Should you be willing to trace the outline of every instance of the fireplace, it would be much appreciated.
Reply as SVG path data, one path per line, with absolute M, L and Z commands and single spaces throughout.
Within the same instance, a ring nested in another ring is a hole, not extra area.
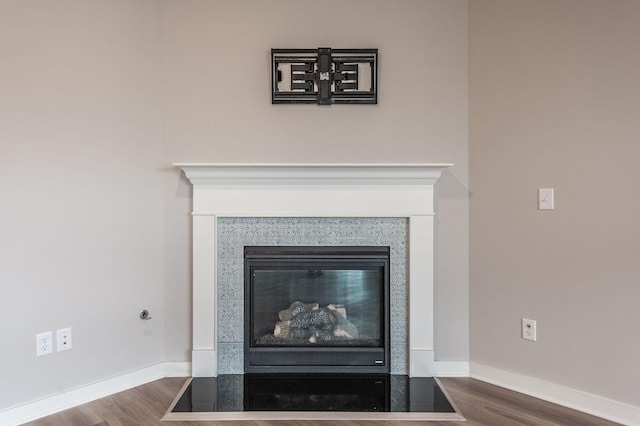
M 304 372 L 309 373 L 389 373 L 390 358 L 389 353 L 389 284 L 390 248 L 361 246 L 352 247 L 332 246 L 328 247 L 263 246 L 244 248 L 245 303 L 244 362 L 246 373 Z
M 408 361 L 407 371 L 396 374 L 407 374 L 411 377 L 429 377 L 434 375 L 434 216 L 434 186 L 443 171 L 453 164 L 184 164 L 178 164 L 193 185 L 193 332 L 192 373 L 194 377 L 218 376 L 222 342 L 219 338 L 220 321 L 217 317 L 220 301 L 218 297 L 218 220 L 238 218 L 363 218 L 405 218 L 408 224 L 407 249 L 408 255 L 406 283 L 409 300 L 406 354 Z M 396 348 L 391 344 L 391 358 Z

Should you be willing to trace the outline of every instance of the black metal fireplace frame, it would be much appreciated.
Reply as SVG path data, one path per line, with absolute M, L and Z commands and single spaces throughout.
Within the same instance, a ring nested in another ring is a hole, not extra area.
M 244 304 L 244 373 L 390 373 L 390 248 L 386 246 L 247 246 L 244 250 Z M 381 298 L 383 302 L 381 326 L 381 347 L 320 346 L 302 347 L 293 346 L 281 347 L 257 347 L 251 345 L 253 323 L 250 294 L 253 284 L 253 268 L 269 265 L 287 266 L 303 260 L 310 269 L 318 269 L 329 268 L 333 265 L 357 265 L 378 266 L 383 268 L 381 292 Z

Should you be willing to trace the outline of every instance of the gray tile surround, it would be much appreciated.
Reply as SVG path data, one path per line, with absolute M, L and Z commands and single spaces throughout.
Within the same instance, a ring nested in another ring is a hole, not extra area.
M 408 249 L 408 220 L 404 218 L 217 218 L 217 259 L 218 301 L 217 326 L 218 374 L 240 374 L 244 373 L 243 360 L 243 302 L 244 281 L 243 274 L 243 246 L 275 245 L 292 246 L 354 246 L 365 245 L 390 247 L 391 266 L 390 279 L 391 295 L 390 299 L 391 357 L 391 374 L 408 374 L 408 297 L 407 293 Z

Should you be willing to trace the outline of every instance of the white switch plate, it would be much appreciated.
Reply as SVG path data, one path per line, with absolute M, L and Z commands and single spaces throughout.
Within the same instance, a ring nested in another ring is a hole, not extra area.
M 554 188 L 539 188 L 538 193 L 538 206 L 539 210 L 554 210 Z

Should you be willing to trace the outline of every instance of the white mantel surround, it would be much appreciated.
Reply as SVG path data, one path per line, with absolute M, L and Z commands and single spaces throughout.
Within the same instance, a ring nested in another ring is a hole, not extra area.
M 410 299 L 409 306 L 409 376 L 414 377 L 429 377 L 434 375 L 434 185 L 444 170 L 454 164 L 299 164 L 177 163 L 193 185 L 193 333 L 192 376 L 197 377 L 217 376 L 216 319 L 216 224 L 219 217 L 400 217 L 409 219 L 409 266 L 408 283 Z

